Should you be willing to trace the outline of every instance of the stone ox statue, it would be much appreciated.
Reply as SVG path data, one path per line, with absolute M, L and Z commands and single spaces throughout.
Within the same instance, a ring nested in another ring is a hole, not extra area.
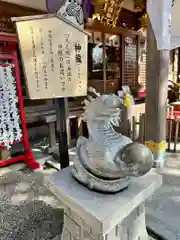
M 77 156 L 74 160 L 74 163 L 72 167 L 72 174 L 74 178 L 87 187 L 94 190 L 106 193 L 115 193 L 127 187 L 131 182 L 132 177 L 139 177 L 147 173 L 151 169 L 153 161 L 153 156 L 150 150 L 144 145 L 133 141 L 128 137 L 123 135 L 115 131 L 114 126 L 118 126 L 121 121 L 121 115 L 124 108 L 124 103 L 123 99 L 115 95 L 101 95 L 95 91 L 92 87 L 90 90 L 91 93 L 85 101 L 83 120 L 87 122 L 89 137 L 87 138 L 80 136 L 77 141 Z

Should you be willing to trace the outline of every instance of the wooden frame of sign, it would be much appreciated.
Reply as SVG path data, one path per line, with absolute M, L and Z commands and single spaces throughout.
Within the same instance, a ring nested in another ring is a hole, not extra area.
M 87 95 L 87 50 L 88 34 L 78 28 L 71 23 L 65 20 L 56 14 L 47 14 L 38 16 L 14 18 L 11 20 L 16 22 L 16 27 L 18 35 L 21 55 L 22 57 L 24 70 L 26 78 L 26 83 L 30 99 L 52 99 L 56 98 L 57 113 L 57 120 L 60 126 L 60 131 L 58 134 L 59 148 L 60 162 L 61 168 L 69 167 L 69 161 L 66 126 L 66 98 L 69 97 L 83 96 Z
M 16 22 L 16 26 L 25 75 L 26 77 L 26 83 L 30 100 L 31 99 L 47 99 L 65 97 L 85 96 L 87 93 L 87 50 L 88 34 L 56 14 L 48 14 L 44 15 L 39 15 L 27 17 L 12 18 L 12 20 Z

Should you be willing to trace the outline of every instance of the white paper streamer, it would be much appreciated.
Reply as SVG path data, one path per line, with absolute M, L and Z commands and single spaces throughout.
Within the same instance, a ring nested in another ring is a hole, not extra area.
M 22 137 L 22 132 L 20 127 L 20 123 L 19 112 L 17 105 L 18 99 L 16 95 L 16 83 L 12 73 L 12 65 L 11 67 L 10 65 L 6 67 L 0 66 L 0 145 L 2 145 L 10 149 L 10 145 L 15 141 L 19 141 Z
M 172 4 L 172 0 L 147 0 L 147 12 L 156 38 L 157 44 L 157 48 L 158 50 L 169 49 L 171 44 L 171 14 L 172 10 L 171 6 Z
M 178 0 L 147 0 L 147 11 L 157 42 L 157 49 L 160 50 L 171 50 L 176 48 L 180 46 L 180 16 L 179 12 L 180 6 L 180 1 Z

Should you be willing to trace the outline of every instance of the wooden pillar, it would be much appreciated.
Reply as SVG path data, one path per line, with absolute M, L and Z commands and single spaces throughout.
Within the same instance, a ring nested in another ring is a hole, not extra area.
M 137 68 L 137 84 L 140 84 L 140 66 L 139 62 L 140 54 L 140 36 L 136 36 L 137 42 L 136 56 Z
M 173 74 L 172 75 L 173 72 L 173 51 L 172 49 L 169 53 L 169 74 L 171 74 L 172 76 L 172 81 L 173 79 Z
M 175 63 L 175 49 L 173 49 L 172 52 L 172 65 L 173 79 L 174 79 Z
M 176 65 L 175 67 L 176 61 L 176 50 L 174 49 L 170 51 L 170 55 L 169 68 L 169 73 L 172 74 L 172 81 L 176 81 L 175 80 L 177 76 L 177 73 L 175 72 L 176 70 Z
M 177 69 L 177 78 L 179 83 L 180 81 L 180 46 L 178 49 L 178 53 L 177 66 L 178 64 Z
M 58 136 L 59 148 L 59 152 L 61 168 L 65 168 L 69 166 L 69 161 L 67 135 L 67 128 L 66 123 L 68 107 L 68 102 L 67 98 L 59 98 L 55 100 L 56 105 L 56 109 L 57 121 L 59 124 L 59 131 L 57 135 Z
M 125 57 L 125 53 L 124 49 L 125 51 L 124 44 L 124 36 L 122 35 L 120 35 L 120 49 L 121 63 L 120 62 L 121 68 L 121 81 L 120 85 L 122 86 L 124 83 L 124 65 Z
M 149 21 L 147 41 L 147 86 L 146 109 L 145 132 L 145 139 L 146 139 L 145 143 L 150 149 L 153 153 L 154 157 L 154 166 L 163 166 L 164 162 L 164 158 L 166 150 L 166 111 L 167 99 L 168 79 L 169 57 L 169 50 L 164 50 L 158 51 L 157 48 L 156 41 L 152 27 L 150 21 Z
M 174 69 L 173 67 L 174 75 L 174 79 L 177 83 L 178 80 L 178 76 L 177 73 L 178 69 L 178 48 L 174 50 Z
M 100 34 L 102 34 L 103 49 L 103 89 L 105 94 L 107 91 L 107 78 L 106 73 L 107 69 L 105 68 L 107 68 L 106 55 L 106 49 L 105 38 L 105 34 L 104 32 Z

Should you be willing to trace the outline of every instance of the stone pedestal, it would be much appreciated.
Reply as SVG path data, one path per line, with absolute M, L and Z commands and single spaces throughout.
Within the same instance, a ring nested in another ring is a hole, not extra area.
M 69 167 L 50 176 L 45 177 L 45 185 L 53 194 L 57 196 L 64 209 L 64 227 L 61 240 L 140 240 L 140 239 L 144 240 L 148 239 L 145 221 L 145 200 L 162 184 L 162 179 L 160 175 L 153 172 L 151 172 L 145 176 L 133 180 L 132 184 L 125 191 L 115 194 L 109 195 L 93 192 L 84 187 L 74 180 L 71 175 L 71 169 Z

